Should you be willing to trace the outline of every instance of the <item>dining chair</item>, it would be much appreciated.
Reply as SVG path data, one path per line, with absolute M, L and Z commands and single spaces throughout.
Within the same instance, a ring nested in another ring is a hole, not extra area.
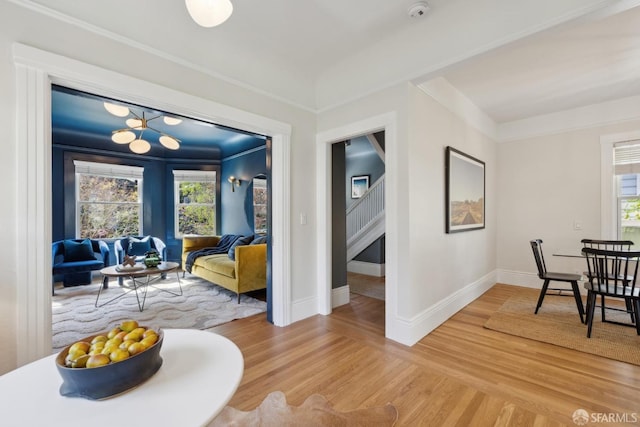
M 578 274 L 573 274 L 558 272 L 551 272 L 547 271 L 542 248 L 542 239 L 530 240 L 530 242 L 538 271 L 538 277 L 544 281 L 537 303 L 535 314 L 537 314 L 543 302 L 544 298 L 548 291 L 559 291 L 556 295 L 569 296 L 561 292 L 570 290 L 566 288 L 549 288 L 550 281 L 569 283 L 571 286 L 571 290 L 575 300 L 581 322 L 585 323 L 584 314 L 584 308 L 579 289 L 578 282 L 582 277 Z
M 614 251 L 630 251 L 634 244 L 634 242 L 629 240 L 608 240 L 586 239 L 582 239 L 581 243 L 582 243 L 584 247 Z M 635 323 L 634 313 L 631 300 L 627 298 L 625 301 L 626 309 L 622 309 L 612 306 L 606 307 L 605 295 L 601 295 L 601 301 L 600 305 L 601 311 L 601 320 L 604 322 L 609 322 L 606 318 L 606 310 L 625 311 L 630 315 L 632 323 Z M 587 271 L 585 274 L 590 281 L 591 279 Z
M 636 284 L 638 270 L 640 259 L 640 251 L 613 251 L 586 247 L 581 250 L 586 257 L 590 280 L 584 285 L 588 292 L 587 299 L 587 337 L 591 336 L 592 327 L 595 308 L 595 302 L 598 295 L 630 301 L 633 314 L 632 318 L 637 320 L 640 313 L 640 289 Z M 640 334 L 640 322 L 636 321 L 635 325 L 638 336 Z M 625 325 L 629 324 L 615 322 L 610 322 Z

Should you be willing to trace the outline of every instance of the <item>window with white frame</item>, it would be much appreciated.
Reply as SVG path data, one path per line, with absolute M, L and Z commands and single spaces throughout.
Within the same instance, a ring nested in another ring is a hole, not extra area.
M 216 171 L 173 170 L 175 207 L 174 211 L 175 235 L 177 239 L 185 235 L 215 235 L 216 231 Z
M 261 176 L 253 178 L 253 198 L 254 220 L 254 234 L 267 235 L 267 181 L 265 177 Z
M 630 240 L 640 247 L 640 141 L 626 141 L 626 142 L 614 144 L 614 169 L 616 193 L 617 219 L 617 238 L 623 240 Z
M 76 183 L 75 197 L 76 201 L 76 237 L 80 238 L 113 239 L 127 235 L 142 235 L 142 182 L 144 168 L 139 167 L 82 161 L 74 160 Z

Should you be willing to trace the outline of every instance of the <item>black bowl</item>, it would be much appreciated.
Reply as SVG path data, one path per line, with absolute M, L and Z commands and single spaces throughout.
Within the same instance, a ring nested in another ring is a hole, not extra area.
M 112 363 L 100 367 L 90 368 L 70 368 L 65 366 L 65 359 L 71 346 L 67 347 L 59 353 L 56 359 L 56 366 L 63 380 L 59 390 L 61 395 L 69 397 L 80 397 L 95 400 L 107 398 L 124 392 L 140 384 L 148 379 L 158 371 L 163 362 L 160 353 L 164 335 L 162 330 L 158 330 L 158 340 L 155 344 L 144 351 L 119 362 Z M 90 342 L 96 335 L 79 340 Z

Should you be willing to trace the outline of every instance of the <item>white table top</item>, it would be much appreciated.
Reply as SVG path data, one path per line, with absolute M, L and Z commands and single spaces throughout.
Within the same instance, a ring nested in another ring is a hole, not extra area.
M 164 362 L 158 372 L 144 383 L 120 395 L 100 401 L 60 396 L 59 391 L 62 380 L 55 365 L 55 354 L 23 366 L 0 377 L 0 412 L 3 426 L 70 426 L 74 425 L 95 427 L 120 425 L 153 426 L 204 426 L 221 411 L 234 394 L 242 379 L 244 364 L 242 353 L 234 343 L 225 337 L 206 331 L 179 329 L 164 329 L 164 340 L 160 354 Z

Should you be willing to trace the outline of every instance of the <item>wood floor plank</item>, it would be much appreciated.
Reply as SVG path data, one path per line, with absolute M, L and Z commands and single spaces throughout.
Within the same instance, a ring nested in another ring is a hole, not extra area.
M 511 296 L 529 293 L 537 294 L 537 290 L 498 284 L 410 348 L 384 338 L 384 301 L 352 294 L 350 304 L 336 308 L 330 316 L 314 316 L 284 328 L 274 327 L 261 315 L 239 320 L 217 327 L 213 331 L 229 337 L 240 347 L 245 359 L 245 372 L 241 385 L 229 404 L 241 410 L 254 409 L 271 391 L 282 390 L 290 404 L 299 405 L 312 393 L 323 394 L 336 409 L 345 411 L 393 403 L 399 410 L 398 426 L 572 426 L 572 412 L 581 408 L 591 412 L 640 413 L 640 367 L 543 343 L 512 336 L 483 328 L 483 324 Z

